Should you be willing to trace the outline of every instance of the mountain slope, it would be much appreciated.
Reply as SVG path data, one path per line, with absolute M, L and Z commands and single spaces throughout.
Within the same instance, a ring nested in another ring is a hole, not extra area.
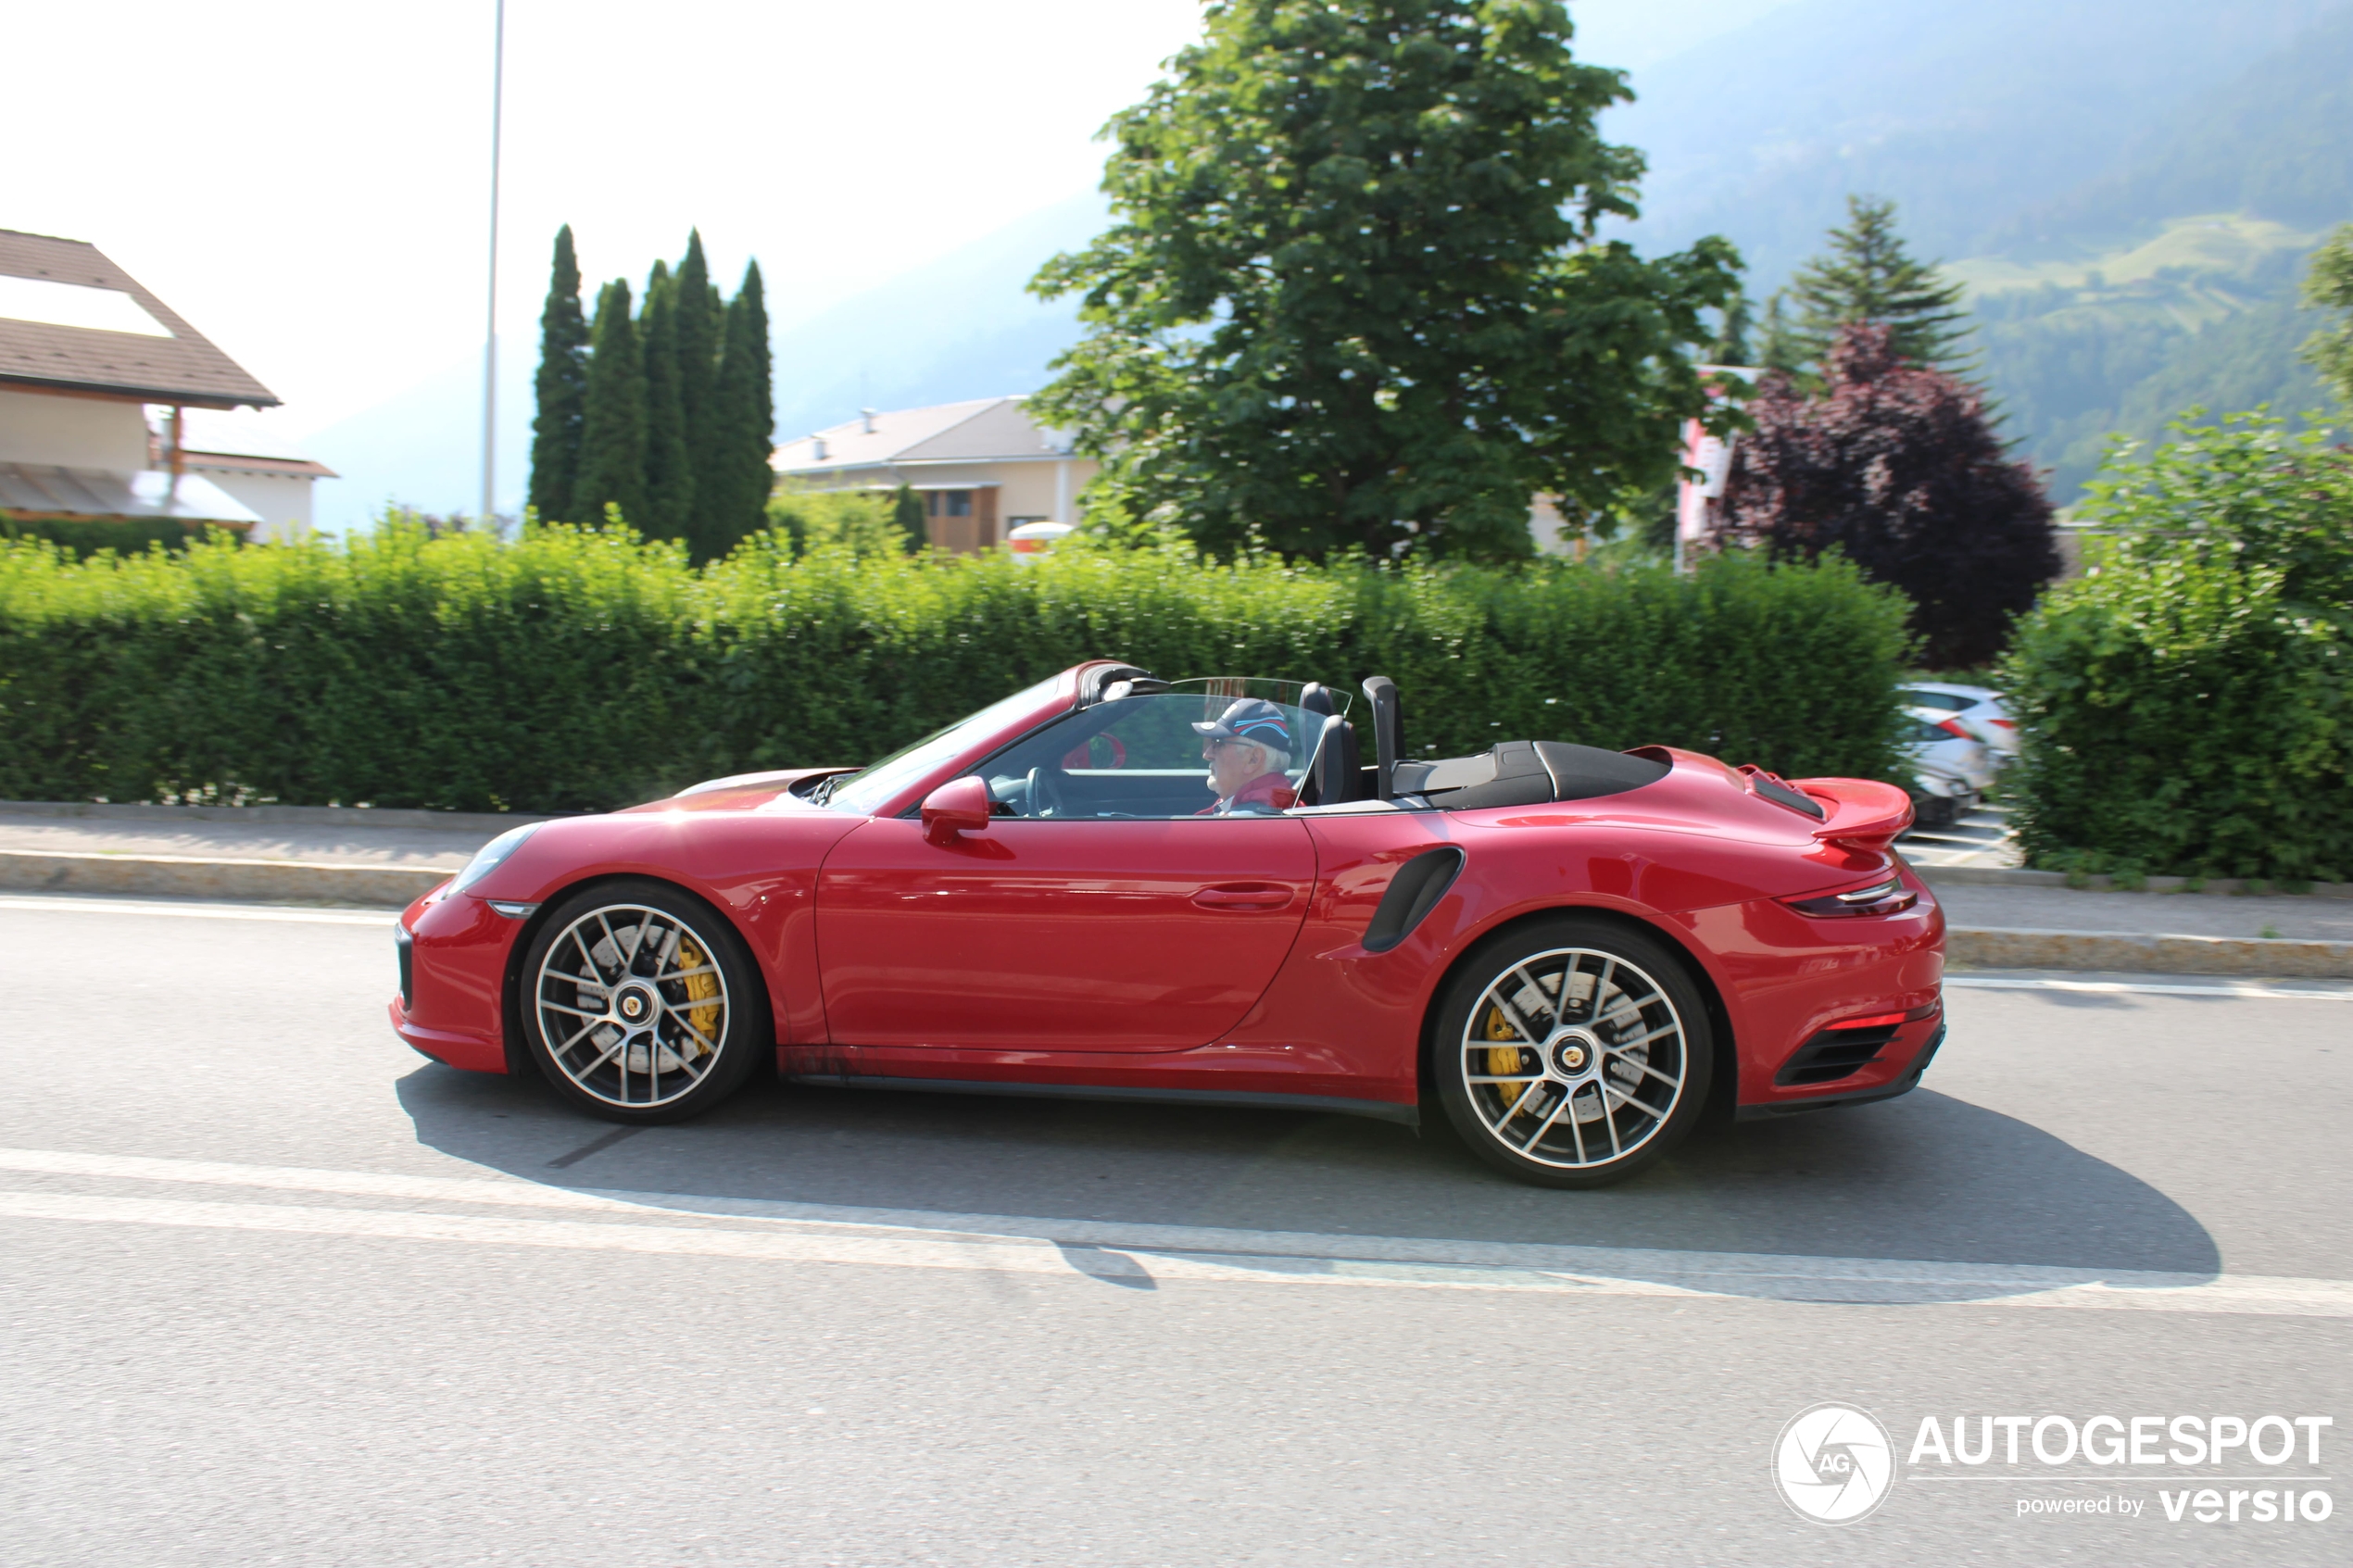
M 1927 256 L 1969 256 L 1990 249 L 2005 224 L 2116 168 L 2188 99 L 2216 89 L 2344 5 L 2340 0 L 1806 0 L 1636 75 L 1639 102 L 1612 112 L 1604 130 L 1649 156 L 1642 220 L 1629 232 L 1646 249 L 1668 249 L 1711 231 L 1731 237 L 1749 257 L 1753 285 L 1768 291 L 1817 248 L 1851 192 L 1894 197 L 1915 249 Z

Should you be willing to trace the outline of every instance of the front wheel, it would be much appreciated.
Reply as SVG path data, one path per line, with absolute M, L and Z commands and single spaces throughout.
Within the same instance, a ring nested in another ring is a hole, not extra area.
M 1710 1028 L 1698 991 L 1680 960 L 1663 943 L 1613 922 L 1586 915 L 1560 915 L 1515 927 L 1477 950 L 1446 989 L 1430 1044 L 1437 1091 L 1453 1129 L 1488 1162 L 1527 1182 L 1558 1187 L 1592 1187 L 1620 1181 L 1661 1158 L 1692 1129 L 1706 1100 L 1714 1055 Z
M 631 882 L 596 885 L 562 901 L 541 927 L 524 958 L 522 1011 L 527 1043 L 539 1070 L 566 1099 L 609 1120 L 646 1124 L 686 1120 L 713 1108 L 741 1085 L 756 1063 L 768 1010 L 760 1004 L 757 976 L 731 929 L 708 907 L 661 883 Z

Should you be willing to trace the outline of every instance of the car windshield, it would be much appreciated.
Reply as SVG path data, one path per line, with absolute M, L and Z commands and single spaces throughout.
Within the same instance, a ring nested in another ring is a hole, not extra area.
M 1014 694 L 882 758 L 858 772 L 831 782 L 833 786 L 815 798 L 831 809 L 864 814 L 875 811 L 912 781 L 947 761 L 1005 720 L 1043 704 L 1052 694 L 1062 676 L 1057 675 Z
M 1327 716 L 1344 714 L 1348 698 L 1336 691 L 1312 696 L 1303 684 L 1251 678 L 1212 678 L 1174 684 L 1135 683 L 1145 689 L 1113 687 L 1110 699 L 1076 711 L 1005 748 L 975 768 L 999 815 L 1064 820 L 1120 820 L 1275 814 L 1294 805 L 1315 756 Z
M 1902 688 L 1903 694 L 1911 707 L 1931 709 L 1948 713 L 1958 712 L 1978 705 L 1976 698 L 1914 687 Z

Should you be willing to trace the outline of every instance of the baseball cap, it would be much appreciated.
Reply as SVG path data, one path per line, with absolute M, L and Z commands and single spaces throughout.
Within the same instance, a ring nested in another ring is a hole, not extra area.
M 1192 730 L 1205 737 L 1244 740 L 1287 752 L 1293 750 L 1290 722 L 1280 708 L 1271 702 L 1256 698 L 1242 698 L 1232 702 L 1215 721 L 1191 723 Z

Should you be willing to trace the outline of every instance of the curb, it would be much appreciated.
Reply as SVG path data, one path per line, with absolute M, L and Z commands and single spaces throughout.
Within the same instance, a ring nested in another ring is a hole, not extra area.
M 2210 879 L 2195 890 L 2188 886 L 2189 878 L 2151 875 L 2140 888 L 2118 888 L 2107 874 L 2071 878 L 2067 872 L 1994 867 L 1920 865 L 1906 861 L 1913 872 L 1930 885 L 1975 885 L 2002 887 L 2072 889 L 2108 893 L 2189 894 L 2353 898 L 2353 883 L 2312 884 L 2304 894 L 2287 894 L 2270 884 L 2259 893 L 2252 892 L 2241 879 Z
M 380 866 L 230 859 L 0 850 L 0 889 L 20 892 L 130 895 L 293 904 L 333 904 L 399 909 L 452 878 L 452 870 L 409 866 Z
M 296 904 L 334 904 L 398 909 L 447 882 L 454 872 L 447 868 L 337 864 L 256 859 L 0 850 L 0 891 L 122 895 Z M 2234 975 L 2282 978 L 2353 978 L 2353 942 L 2059 930 L 1949 927 L 1946 958 L 1954 967 Z
M 183 823 L 193 821 L 245 824 L 323 826 L 495 833 L 548 818 L 529 814 L 469 813 L 422 809 L 362 807 L 306 807 L 271 805 L 246 807 L 171 806 L 139 803 L 50 802 L 0 801 L 0 816 Z
M 2180 935 L 1947 927 L 1945 958 L 1951 966 L 2134 972 L 2222 974 L 2278 978 L 2353 978 L 2353 943 L 2288 938 L 2238 938 Z

